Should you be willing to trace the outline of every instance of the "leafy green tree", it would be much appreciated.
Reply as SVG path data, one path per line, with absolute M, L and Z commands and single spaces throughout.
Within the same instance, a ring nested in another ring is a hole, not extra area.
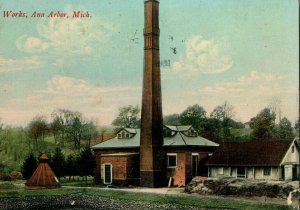
M 221 121 L 217 119 L 209 118 L 205 118 L 207 119 L 202 120 L 200 126 L 200 130 L 198 131 L 200 135 L 201 136 L 210 140 L 217 142 L 221 142 L 221 135 L 220 135 L 222 127 Z
M 92 150 L 88 147 L 86 147 L 80 154 L 77 159 L 76 163 L 78 170 L 80 176 L 84 176 L 86 181 L 87 181 L 87 176 L 93 176 L 95 172 L 96 164 L 95 158 L 91 151 Z
M 163 118 L 163 123 L 166 125 L 180 125 L 180 115 L 178 114 L 173 114 L 165 116 Z
M 299 136 L 299 131 L 300 133 L 299 128 L 299 119 L 295 122 L 295 126 L 294 127 L 298 136 Z
M 251 129 L 252 127 L 252 131 L 251 135 L 253 139 L 258 140 L 266 140 L 273 139 L 275 136 L 275 122 L 276 116 L 274 112 L 270 112 L 272 111 L 268 108 L 264 108 L 263 110 L 258 113 L 256 117 L 252 118 L 251 117 L 250 124 Z
M 199 132 L 201 129 L 201 121 L 205 120 L 206 116 L 206 112 L 203 107 L 202 107 L 197 104 L 195 104 L 195 105 L 187 107 L 187 109 L 183 111 L 180 115 L 180 123 L 183 125 L 191 125 Z
M 64 169 L 66 177 L 67 176 L 69 176 L 69 180 L 71 180 L 71 177 L 77 175 L 76 163 L 76 159 L 70 154 L 71 155 L 68 155 L 66 160 L 65 163 L 65 169 Z
M 234 139 L 234 137 L 231 133 L 230 129 L 232 128 L 232 125 L 235 125 L 235 121 L 230 118 L 234 117 L 234 110 L 233 112 L 234 107 L 227 102 L 225 101 L 222 105 L 215 107 L 213 111 L 211 112 L 210 117 L 214 119 L 219 120 L 221 123 L 221 129 L 218 131 L 220 132 L 219 135 L 222 141 L 229 141 Z
M 23 176 L 25 179 L 29 179 L 32 175 L 36 169 L 38 165 L 38 162 L 34 155 L 31 152 L 25 159 L 23 163 L 21 171 Z
M 279 122 L 279 124 L 277 128 L 277 138 L 280 140 L 292 140 L 295 136 L 293 132 L 293 129 L 290 121 L 285 117 Z
M 140 118 L 139 113 L 140 115 L 140 109 L 138 105 L 136 106 L 128 105 L 130 106 L 124 106 L 119 108 L 119 112 L 117 117 L 112 123 L 112 125 L 129 128 L 136 128 L 140 127 Z
M 222 105 L 215 107 L 213 111 L 211 112 L 210 117 L 216 119 L 220 119 L 218 120 L 225 121 L 226 119 L 230 119 L 234 117 L 234 110 L 233 112 L 234 107 L 227 102 L 225 101 Z
M 28 130 L 28 135 L 30 138 L 35 140 L 35 149 L 38 150 L 39 148 L 38 143 L 38 139 L 41 139 L 43 143 L 44 141 L 44 139 L 48 131 L 48 125 L 46 120 L 44 116 L 37 116 L 30 122 Z
M 57 141 L 60 141 L 60 144 L 63 148 L 65 141 L 72 142 L 75 149 L 80 150 L 83 146 L 90 145 L 91 139 L 97 135 L 95 126 L 92 121 L 89 121 L 83 118 L 82 114 L 80 112 L 63 109 L 56 109 L 52 114 L 52 118 L 53 120 L 51 124 L 51 130 Z M 86 144 L 83 142 L 86 141 Z
M 51 159 L 50 165 L 57 177 L 59 178 L 65 175 L 64 165 L 65 161 L 64 155 L 59 147 L 56 147 L 55 151 Z

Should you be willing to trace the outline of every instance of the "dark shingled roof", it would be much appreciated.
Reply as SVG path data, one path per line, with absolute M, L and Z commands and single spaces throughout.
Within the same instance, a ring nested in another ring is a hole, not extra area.
M 220 145 L 220 147 L 214 152 L 212 156 L 208 161 L 206 165 L 211 166 L 215 165 L 216 166 L 279 166 L 290 146 L 293 141 L 275 141 L 253 141 L 237 143 L 238 142 L 226 142 Z

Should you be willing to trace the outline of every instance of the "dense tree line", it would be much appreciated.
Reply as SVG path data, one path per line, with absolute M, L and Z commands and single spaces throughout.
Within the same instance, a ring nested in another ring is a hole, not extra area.
M 264 140 L 292 140 L 295 136 L 295 132 L 290 121 L 285 117 L 281 118 L 278 124 L 275 123 L 276 113 L 269 108 L 265 108 L 261 111 L 255 117 L 251 118 L 250 123 L 251 132 L 244 132 L 245 128 L 244 124 L 233 119 L 235 114 L 234 111 L 234 107 L 225 101 L 222 105 L 215 107 L 208 117 L 204 108 L 196 104 L 188 107 L 180 114 L 173 114 L 164 117 L 164 123 L 170 125 L 192 125 L 201 136 L 217 142 L 232 141 Z M 299 129 L 299 123 L 295 122 L 295 130 Z
M 22 164 L 26 155 L 31 153 L 36 156 L 45 151 L 49 153 L 54 152 L 57 147 L 70 152 L 77 153 L 86 147 L 89 147 L 92 139 L 98 135 L 97 129 L 92 120 L 88 120 L 79 112 L 63 109 L 58 109 L 52 112 L 50 122 L 47 121 L 46 117 L 40 115 L 36 116 L 24 127 L 14 127 L 6 126 L 0 121 L 0 174 L 7 174 L 13 171 L 21 171 Z
M 50 166 L 56 175 L 59 180 L 62 177 L 69 176 L 69 180 L 71 177 L 78 176 L 85 177 L 85 180 L 87 180 L 87 176 L 93 176 L 96 165 L 95 159 L 89 147 L 84 148 L 78 155 L 68 155 L 66 159 L 65 156 L 61 149 L 57 146 L 53 154 L 47 154 L 48 158 L 49 158 L 48 162 Z M 38 165 L 38 157 L 34 156 L 31 152 L 25 159 L 22 166 L 22 174 L 24 179 L 29 179 L 36 169 Z
M 181 114 L 175 113 L 170 115 L 164 116 L 163 122 L 167 125 L 192 125 L 201 136 L 217 142 L 234 141 L 263 140 L 268 140 L 272 139 L 279 140 L 292 140 L 295 136 L 295 132 L 299 127 L 299 121 L 295 123 L 295 130 L 291 123 L 286 117 L 280 118 L 279 123 L 275 124 L 276 114 L 278 111 L 277 103 L 272 103 L 269 107 L 262 110 L 255 117 L 251 118 L 250 123 L 251 130 L 249 134 L 245 128 L 245 124 L 234 120 L 235 115 L 234 108 L 230 103 L 224 102 L 223 104 L 215 107 L 212 112 L 208 115 L 204 108 L 197 104 L 187 107 Z M 130 128 L 139 128 L 140 124 L 140 110 L 138 106 L 125 106 L 119 108 L 119 113 L 115 120 L 112 123 L 112 125 Z

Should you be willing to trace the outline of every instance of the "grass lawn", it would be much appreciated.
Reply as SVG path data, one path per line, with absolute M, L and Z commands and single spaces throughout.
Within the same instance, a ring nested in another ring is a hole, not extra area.
M 193 206 L 201 208 L 214 209 L 243 209 L 254 210 L 267 209 L 271 210 L 278 209 L 284 210 L 285 209 L 293 209 L 285 205 L 282 205 L 266 203 L 252 202 L 248 201 L 238 200 L 227 198 L 215 198 L 197 196 L 181 195 L 172 195 L 143 193 L 127 192 L 108 189 L 94 188 L 85 188 L 75 187 L 73 188 L 69 186 L 56 189 L 42 190 L 25 190 L 24 187 L 8 182 L 0 182 L 0 198 L 9 198 L 27 196 L 42 196 L 67 195 L 86 196 L 93 197 L 93 196 L 110 198 L 110 199 L 142 201 L 152 202 L 169 203 L 177 204 L 187 206 Z

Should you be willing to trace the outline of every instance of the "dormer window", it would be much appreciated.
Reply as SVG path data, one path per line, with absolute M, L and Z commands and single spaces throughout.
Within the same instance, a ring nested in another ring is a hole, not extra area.
M 191 129 L 187 131 L 187 135 L 189 136 L 193 136 L 193 137 L 197 136 L 197 134 L 194 129 Z
M 117 134 L 118 139 L 129 139 L 130 137 L 130 133 L 128 133 L 128 132 L 123 130 L 123 131 Z

